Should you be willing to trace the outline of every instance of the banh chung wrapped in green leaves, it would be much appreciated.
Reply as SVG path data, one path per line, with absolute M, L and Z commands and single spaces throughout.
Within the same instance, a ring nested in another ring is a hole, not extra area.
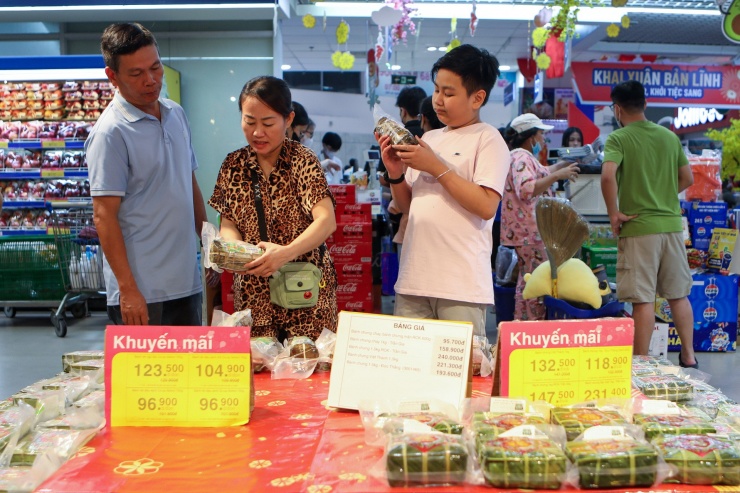
M 459 435 L 463 433 L 463 425 L 442 413 L 430 412 L 404 412 L 402 413 L 382 413 L 378 415 L 378 419 L 384 419 L 383 430 L 387 433 L 402 433 L 404 430 L 404 420 L 412 420 L 418 422 L 427 426 L 438 432 Z
M 554 408 L 551 412 L 551 422 L 564 427 L 566 431 L 567 440 L 572 441 L 587 429 L 594 426 L 605 425 L 625 425 L 629 423 L 615 410 L 603 410 L 591 407 L 582 407 L 578 408 Z
M 538 415 L 515 413 L 475 412 L 471 423 L 470 428 L 476 438 L 476 443 L 480 440 L 496 438 L 502 433 L 518 426 L 530 424 L 534 425 L 539 424 L 547 424 L 546 420 L 542 417 Z
M 565 451 L 568 457 L 578 468 L 579 486 L 585 489 L 606 488 L 645 487 L 653 485 L 656 481 L 658 461 L 658 452 L 652 445 L 631 439 L 614 439 L 609 438 L 601 440 L 580 440 L 566 443 Z
M 550 489 L 559 489 L 566 475 L 567 460 L 565 455 L 558 444 L 543 433 L 543 436 L 500 436 L 488 439 L 482 439 L 478 442 L 477 451 L 482 471 L 487 483 L 495 487 L 503 488 Z
M 243 241 L 227 241 L 220 238 L 216 238 L 211 242 L 208 254 L 210 263 L 215 265 L 220 269 L 239 272 L 244 270 L 244 265 L 260 257 L 265 252 L 256 246 Z
M 679 435 L 677 436 L 666 436 L 656 439 L 653 443 L 661 452 L 666 463 L 676 467 L 677 471 L 667 482 L 678 482 L 686 484 L 705 485 L 740 485 L 740 450 L 731 440 L 718 436 L 696 435 Z
M 416 138 L 402 125 L 387 117 L 380 117 L 374 130 L 377 134 L 390 136 L 392 145 L 413 145 L 417 144 Z
M 441 433 L 410 433 L 391 436 L 386 447 L 386 463 L 388 483 L 392 486 L 443 485 L 459 484 L 464 481 L 466 472 L 468 457 L 467 448 L 461 436 Z
M 675 376 L 666 374 L 668 375 L 653 375 L 633 377 L 633 383 L 646 397 L 656 399 L 664 399 L 672 401 L 679 401 L 690 400 L 693 395 L 693 387 L 690 383 Z
M 654 438 L 664 435 L 699 434 L 715 433 L 717 429 L 709 422 L 696 416 L 666 415 L 640 414 L 635 414 L 633 417 L 634 422 L 642 427 L 645 433 L 645 437 L 649 442 Z

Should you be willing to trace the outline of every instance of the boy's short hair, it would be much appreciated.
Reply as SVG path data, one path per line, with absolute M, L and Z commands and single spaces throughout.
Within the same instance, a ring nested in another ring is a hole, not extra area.
M 498 60 L 486 50 L 468 44 L 464 44 L 453 49 L 443 56 L 434 64 L 431 72 L 432 80 L 436 80 L 436 76 L 439 70 L 446 69 L 461 77 L 463 85 L 469 95 L 479 90 L 484 90 L 486 95 L 482 105 L 486 104 L 495 83 L 500 74 Z
M 342 143 L 341 137 L 337 134 L 333 132 L 326 132 L 322 138 L 322 144 L 326 145 L 335 151 L 339 151 L 341 147 Z
M 416 118 L 419 114 L 419 108 L 422 100 L 427 96 L 425 91 L 421 87 L 415 86 L 413 87 L 407 87 L 401 90 L 397 96 L 396 105 L 397 107 L 402 108 L 412 117 Z
M 628 112 L 643 111 L 646 103 L 645 92 L 644 86 L 638 81 L 634 80 L 631 80 L 620 83 L 613 87 L 610 95 L 613 102 L 617 104 Z

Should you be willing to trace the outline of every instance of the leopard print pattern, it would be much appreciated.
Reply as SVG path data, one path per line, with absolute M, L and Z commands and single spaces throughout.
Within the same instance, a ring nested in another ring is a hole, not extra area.
M 257 161 L 256 153 L 248 146 L 230 153 L 222 163 L 213 194 L 208 203 L 225 218 L 234 222 L 245 241 L 255 245 L 261 242 L 250 172 L 258 175 L 269 241 L 282 245 L 290 244 L 312 223 L 311 211 L 314 205 L 327 196 L 334 202 L 318 158 L 311 150 L 292 140 L 286 138 L 274 169 L 268 177 L 264 175 Z M 252 337 L 268 336 L 278 337 L 278 333 L 285 331 L 290 336 L 308 336 L 315 341 L 324 328 L 336 332 L 337 320 L 337 306 L 336 297 L 337 275 L 331 258 L 325 245 L 293 260 L 310 262 L 321 267 L 323 277 L 317 305 L 311 308 L 287 309 L 271 304 L 268 278 L 234 274 L 234 307 L 236 311 L 251 308 L 253 318 Z

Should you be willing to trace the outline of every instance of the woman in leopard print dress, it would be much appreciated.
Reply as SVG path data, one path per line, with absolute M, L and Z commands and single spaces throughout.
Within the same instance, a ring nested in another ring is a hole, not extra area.
M 223 163 L 209 204 L 221 214 L 221 236 L 227 240 L 241 240 L 260 246 L 265 252 L 260 258 L 245 265 L 244 271 L 234 275 L 234 296 L 235 310 L 251 309 L 253 318 L 252 335 L 280 337 L 306 335 L 315 340 L 325 328 L 336 332 L 337 318 L 336 290 L 337 278 L 333 263 L 324 244 L 326 239 L 336 228 L 333 199 L 319 161 L 313 152 L 299 143 L 286 138 L 286 131 L 293 119 L 290 90 L 282 79 L 265 76 L 249 80 L 242 90 L 239 99 L 241 126 L 249 145 L 229 154 Z M 323 274 L 318 302 L 312 308 L 286 309 L 270 303 L 268 278 L 285 264 L 292 261 L 310 262 L 320 267 Z M 258 176 L 269 241 L 261 241 L 252 183 L 252 172 Z

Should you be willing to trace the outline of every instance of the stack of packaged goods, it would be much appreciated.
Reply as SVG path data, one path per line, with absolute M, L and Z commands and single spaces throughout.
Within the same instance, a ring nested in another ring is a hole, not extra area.
M 372 204 L 356 204 L 355 185 L 330 185 L 337 204 L 336 209 L 337 230 L 326 241 L 334 263 L 338 278 L 337 295 L 338 311 L 373 312 L 372 243 Z
M 583 245 L 581 251 L 582 260 L 593 269 L 600 265 L 604 266 L 606 271 L 607 277 L 610 282 L 616 282 L 617 241 L 614 237 L 611 228 L 609 224 L 591 224 L 589 227 L 589 238 Z

